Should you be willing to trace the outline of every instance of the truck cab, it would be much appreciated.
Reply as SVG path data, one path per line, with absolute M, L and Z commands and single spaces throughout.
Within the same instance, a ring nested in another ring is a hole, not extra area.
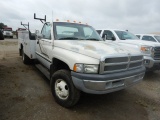
M 136 34 L 137 37 L 141 40 L 155 42 L 160 43 L 160 35 L 152 34 Z
M 30 40 L 30 31 L 20 31 L 18 34 L 19 38 L 22 42 L 19 46 L 20 53 L 22 53 L 23 63 L 28 64 L 32 60 L 37 60 L 36 65 L 39 70 L 50 80 L 51 90 L 56 102 L 65 107 L 71 107 L 75 105 L 79 100 L 81 91 L 92 94 L 104 94 L 120 90 L 133 85 L 140 82 L 143 78 L 145 73 L 145 68 L 143 62 L 143 56 L 139 50 L 135 49 L 130 50 L 126 46 L 120 45 L 113 43 L 107 43 L 103 40 L 92 26 L 80 23 L 77 23 L 69 21 L 56 21 L 54 22 L 45 22 L 41 31 L 42 32 L 36 31 L 36 35 L 35 40 Z
M 140 40 L 137 36 L 128 31 L 115 29 L 97 29 L 97 31 L 100 35 L 101 37 L 107 41 L 114 42 L 118 44 L 122 44 L 129 47 L 139 49 L 144 56 L 144 59 L 145 65 L 147 69 L 147 71 L 151 71 L 160 70 L 160 43 L 157 43 L 149 41 L 144 41 Z

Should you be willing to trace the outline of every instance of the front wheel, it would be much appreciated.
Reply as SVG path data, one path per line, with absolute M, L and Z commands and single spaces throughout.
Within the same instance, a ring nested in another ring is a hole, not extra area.
M 80 97 L 80 91 L 77 89 L 75 87 L 72 81 L 71 74 L 70 76 L 70 71 L 66 70 L 59 70 L 53 74 L 51 80 L 51 87 L 52 93 L 54 97 L 56 102 L 62 106 L 68 108 L 74 106 L 78 101 Z

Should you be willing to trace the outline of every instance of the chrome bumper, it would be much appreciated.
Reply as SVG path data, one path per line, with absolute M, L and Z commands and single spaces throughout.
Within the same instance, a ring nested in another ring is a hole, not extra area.
M 151 57 L 147 56 L 144 56 L 144 61 L 147 61 L 147 63 L 145 63 L 145 67 L 148 69 L 152 68 L 153 66 L 154 68 L 154 65 L 160 64 L 160 60 L 155 60 Z
M 92 80 L 93 79 L 85 79 L 85 75 L 84 78 L 80 77 L 72 76 L 72 78 L 73 82 L 77 89 L 78 89 L 84 92 L 94 94 L 103 94 L 112 92 L 120 90 L 125 88 L 129 86 L 131 86 L 141 81 L 143 78 L 145 74 L 145 68 L 142 69 L 138 71 L 140 72 L 137 74 L 134 74 L 135 73 L 136 73 L 136 71 L 127 71 L 120 74 L 124 74 L 120 76 L 115 73 L 113 75 L 117 76 L 113 78 L 114 77 L 106 77 L 106 80 L 105 78 L 106 74 L 105 76 L 98 79 L 97 78 Z M 130 74 L 131 73 L 129 72 L 133 72 L 134 73 L 131 75 L 128 74 Z M 93 76 L 89 78 L 91 78 L 95 76 L 91 75 Z M 127 76 L 128 77 L 125 77 L 125 75 Z M 129 76 L 128 76 L 127 75 L 129 75 Z M 124 77 L 121 77 L 122 76 Z

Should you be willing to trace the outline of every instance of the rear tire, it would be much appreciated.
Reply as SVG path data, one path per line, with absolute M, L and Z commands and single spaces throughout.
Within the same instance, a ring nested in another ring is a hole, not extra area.
M 19 49 L 19 56 L 22 56 L 22 49 Z
M 31 59 L 25 54 L 23 48 L 22 51 L 22 59 L 24 64 L 30 64 Z
M 72 80 L 71 76 L 70 71 L 66 70 L 62 69 L 64 70 L 59 70 L 52 75 L 51 80 L 51 90 L 56 102 L 62 106 L 68 108 L 74 106 L 78 101 L 80 97 L 80 91 L 76 88 L 75 87 L 72 81 Z

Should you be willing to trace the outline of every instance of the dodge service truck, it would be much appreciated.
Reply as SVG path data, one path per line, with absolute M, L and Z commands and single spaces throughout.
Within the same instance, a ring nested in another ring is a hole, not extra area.
M 137 83 L 143 79 L 145 72 L 145 68 L 143 62 L 143 56 L 139 50 L 131 50 L 123 46 L 119 46 L 113 43 L 108 43 L 104 42 L 94 28 L 86 24 L 72 22 L 70 21 L 62 22 L 57 19 L 55 22 L 46 22 L 46 19 L 36 18 L 36 15 L 33 17 L 40 20 L 44 22 L 41 32 L 36 31 L 36 36 L 30 33 L 29 29 L 25 31 L 18 31 L 19 42 L 19 50 L 23 60 L 24 64 L 28 64 L 34 60 L 38 61 L 35 65 L 50 81 L 51 90 L 56 102 L 64 107 L 70 107 L 75 105 L 79 101 L 81 91 L 92 94 L 104 94 L 120 90 L 133 85 Z
M 151 71 L 160 70 L 160 43 L 152 42 L 148 41 L 144 41 L 140 40 L 137 36 L 129 32 L 124 30 L 110 29 L 98 29 L 97 31 L 100 35 L 101 37 L 107 41 L 112 41 L 118 44 L 122 44 L 128 46 L 132 48 L 136 48 L 139 49 L 144 56 L 144 63 L 147 69 L 147 71 Z

